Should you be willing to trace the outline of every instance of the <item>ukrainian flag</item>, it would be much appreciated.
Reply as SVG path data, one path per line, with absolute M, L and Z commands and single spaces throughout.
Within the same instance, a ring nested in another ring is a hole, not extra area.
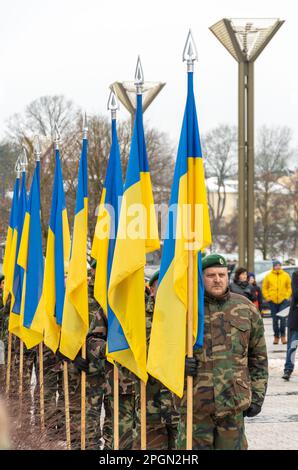
M 28 206 L 25 217 L 20 245 L 17 262 L 24 270 L 24 276 L 20 320 L 20 336 L 28 350 L 43 341 L 43 301 L 42 296 L 44 269 L 42 242 L 42 236 L 40 206 L 40 162 L 37 160 L 32 182 L 28 202 Z
M 113 349 L 127 349 L 128 345 L 121 327 L 117 318 L 108 303 L 108 287 L 115 247 L 116 237 L 119 220 L 118 220 L 123 190 L 121 163 L 116 124 L 116 119 L 112 119 L 112 140 L 110 153 L 104 185 L 100 203 L 98 216 L 92 248 L 91 255 L 97 262 L 94 289 L 94 296 L 102 307 L 108 319 L 108 351 L 110 343 Z
M 21 327 L 20 318 L 22 297 L 22 293 L 24 274 L 24 270 L 17 262 L 23 228 L 27 207 L 26 180 L 26 174 L 24 170 L 22 173 L 22 181 L 18 204 L 17 224 L 14 230 L 10 260 L 12 271 L 12 280 L 13 278 L 11 297 L 11 311 L 9 319 L 9 331 L 19 337 L 21 337 Z
M 188 257 L 190 248 L 193 254 L 194 276 L 194 321 L 193 342 L 196 347 L 202 345 L 203 337 L 203 287 L 201 257 L 201 251 L 211 243 L 211 235 L 203 164 L 193 87 L 193 72 L 188 72 L 188 92 L 171 194 L 168 221 L 168 226 L 162 254 L 158 288 L 153 319 L 147 366 L 148 373 L 156 378 L 177 395 L 182 397 L 184 385 L 184 372 L 186 348 L 188 298 Z
M 110 337 L 108 356 L 130 370 L 142 380 L 147 382 L 146 361 L 146 333 L 145 329 L 144 268 L 146 261 L 146 253 L 159 249 L 159 240 L 149 169 L 144 134 L 142 114 L 142 96 L 137 94 L 137 106 L 132 141 L 123 196 L 122 201 L 115 249 L 109 284 L 108 295 L 109 304 L 123 330 L 126 341 L 114 341 Z
M 20 180 L 19 176 L 17 176 L 14 187 L 11 209 L 6 241 L 4 257 L 3 264 L 3 271 L 5 278 L 3 299 L 4 306 L 7 300 L 9 294 L 12 290 L 13 270 L 14 262 L 11 262 L 11 256 L 13 241 L 13 234 L 15 229 L 17 225 L 18 203 L 19 193 Z
M 44 330 L 44 343 L 55 353 L 58 348 L 62 322 L 65 292 L 65 267 L 69 261 L 70 249 L 70 237 L 62 175 L 60 160 L 59 150 L 56 148 L 55 163 L 55 171 L 52 198 L 50 218 L 48 232 L 45 266 L 43 294 L 45 315 Z
M 87 266 L 88 200 L 88 184 L 87 161 L 87 139 L 83 138 L 83 144 L 79 167 L 74 226 L 72 243 L 71 256 L 67 281 L 61 331 L 60 350 L 62 354 L 73 360 L 81 349 L 85 341 L 89 328 L 88 305 Z

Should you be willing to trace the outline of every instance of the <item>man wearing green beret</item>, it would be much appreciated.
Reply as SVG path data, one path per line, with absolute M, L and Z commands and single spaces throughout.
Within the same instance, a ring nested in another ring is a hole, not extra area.
M 204 257 L 202 261 L 204 288 L 204 340 L 203 347 L 194 352 L 194 358 L 186 358 L 185 374 L 193 377 L 193 449 L 225 449 L 236 450 L 247 449 L 247 443 L 244 426 L 244 416 L 253 417 L 260 414 L 266 391 L 268 376 L 268 364 L 263 322 L 259 312 L 253 304 L 245 297 L 231 292 L 229 288 L 227 264 L 225 258 L 217 254 L 211 254 Z M 186 424 L 185 404 L 186 400 L 185 395 L 182 401 L 180 426 L 178 440 L 178 448 L 185 448 Z

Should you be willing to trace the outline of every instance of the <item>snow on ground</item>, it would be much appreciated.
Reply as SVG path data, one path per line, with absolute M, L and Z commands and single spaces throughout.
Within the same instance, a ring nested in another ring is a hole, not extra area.
M 268 318 L 264 319 L 266 339 L 269 359 L 269 380 L 267 393 L 261 414 L 254 418 L 246 418 L 246 433 L 249 445 L 249 449 L 280 450 L 298 450 L 298 368 L 293 374 L 289 382 L 283 381 L 282 376 L 286 353 L 286 346 L 282 345 L 273 345 L 272 320 Z

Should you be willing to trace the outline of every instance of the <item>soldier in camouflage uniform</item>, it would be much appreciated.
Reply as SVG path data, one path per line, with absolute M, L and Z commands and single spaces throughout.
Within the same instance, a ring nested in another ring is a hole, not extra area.
M 149 376 L 146 388 L 146 404 L 147 408 L 146 417 L 146 432 L 147 444 L 146 448 L 149 450 L 168 450 L 175 449 L 179 419 L 179 415 L 175 408 L 173 394 L 157 380 Z M 150 292 L 145 292 L 146 312 L 146 328 L 147 346 L 149 345 L 155 301 L 159 272 L 158 270 L 151 278 L 149 282 Z M 138 438 L 135 443 L 135 449 L 140 449 L 140 405 L 139 382 L 137 380 L 137 400 L 136 407 L 138 419 L 138 430 L 137 434 Z
M 230 292 L 228 285 L 227 263 L 224 258 L 215 254 L 203 258 L 203 274 L 205 290 L 204 331 L 204 342 L 203 347 L 194 353 L 194 358 L 186 358 L 185 374 L 194 377 L 193 393 L 193 449 L 233 449 L 238 450 L 247 448 L 244 426 L 244 416 L 252 417 L 260 413 L 266 392 L 268 375 L 268 365 L 263 323 L 260 313 L 252 303 L 244 297 Z M 180 449 L 185 448 L 186 424 L 186 410 L 185 406 L 186 396 L 184 395 L 180 409 L 181 413 L 181 420 L 179 426 L 178 445 Z
M 99 365 L 90 362 L 88 354 L 86 359 L 82 359 L 80 351 L 74 361 L 70 361 L 59 353 L 60 359 L 66 359 L 68 366 L 68 374 L 69 394 L 71 445 L 72 449 L 80 449 L 81 445 L 81 372 L 86 372 L 86 449 L 94 449 L 99 450 L 101 445 L 101 437 L 100 418 L 104 391 L 103 387 L 105 380 L 102 372 L 98 373 Z M 88 291 L 89 329 L 91 330 L 93 323 L 93 319 L 99 308 L 99 304 L 94 297 L 94 270 L 92 270 L 91 275 L 88 280 Z M 59 391 L 58 408 L 59 414 L 63 415 L 63 424 L 65 427 L 64 411 L 65 401 L 64 403 L 63 378 L 63 364 L 61 360 L 61 370 L 59 382 Z
M 7 300 L 6 305 L 3 305 L 3 291 L 0 287 L 0 343 L 1 341 L 0 347 L 4 349 L 2 352 L 3 356 L 0 360 L 0 393 L 4 393 L 5 389 L 6 377 L 7 355 L 8 339 L 8 327 L 10 307 L 10 299 L 11 297 L 10 294 Z
M 1 378 L 0 382 L 2 391 L 4 392 L 6 380 L 7 361 L 8 343 L 8 334 L 9 318 L 11 303 L 11 295 L 10 293 L 5 304 L 0 311 L 0 339 L 4 342 L 5 362 L 5 366 L 1 368 Z M 26 399 L 26 406 L 31 408 L 31 382 L 33 367 L 36 363 L 36 348 L 28 350 L 24 344 L 23 374 L 23 390 L 24 402 Z M 10 395 L 18 396 L 19 378 L 20 350 L 20 339 L 16 336 L 12 335 L 11 359 L 10 380 Z
M 104 389 L 104 405 L 105 415 L 103 425 L 103 429 L 104 449 L 111 450 L 114 448 L 113 436 L 114 432 L 113 427 L 113 394 L 114 390 L 113 385 L 113 365 L 106 360 L 106 347 L 108 326 L 106 317 L 102 309 L 99 309 L 92 321 L 87 339 L 87 356 L 90 362 L 88 367 L 98 370 L 98 374 L 102 374 L 105 378 Z M 132 449 L 133 443 L 135 436 L 135 402 L 134 375 L 126 369 L 118 365 L 119 373 L 119 449 Z M 99 393 L 98 389 L 94 389 L 95 395 Z

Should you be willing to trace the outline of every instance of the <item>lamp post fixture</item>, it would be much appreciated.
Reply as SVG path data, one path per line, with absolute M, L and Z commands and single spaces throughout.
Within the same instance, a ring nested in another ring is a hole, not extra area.
M 110 85 L 110 89 L 114 92 L 118 99 L 123 105 L 131 115 L 131 127 L 133 130 L 133 126 L 136 109 L 136 94 L 143 94 L 143 114 L 149 106 L 153 101 L 165 85 L 167 83 L 161 82 L 154 82 L 144 81 L 144 76 L 140 58 L 138 55 L 138 57 L 135 75 L 135 80 L 131 81 L 115 82 Z
M 238 165 L 239 229 L 239 265 L 246 266 L 249 271 L 254 271 L 254 62 L 285 21 L 277 19 L 228 19 L 224 18 L 209 28 L 238 63 Z

